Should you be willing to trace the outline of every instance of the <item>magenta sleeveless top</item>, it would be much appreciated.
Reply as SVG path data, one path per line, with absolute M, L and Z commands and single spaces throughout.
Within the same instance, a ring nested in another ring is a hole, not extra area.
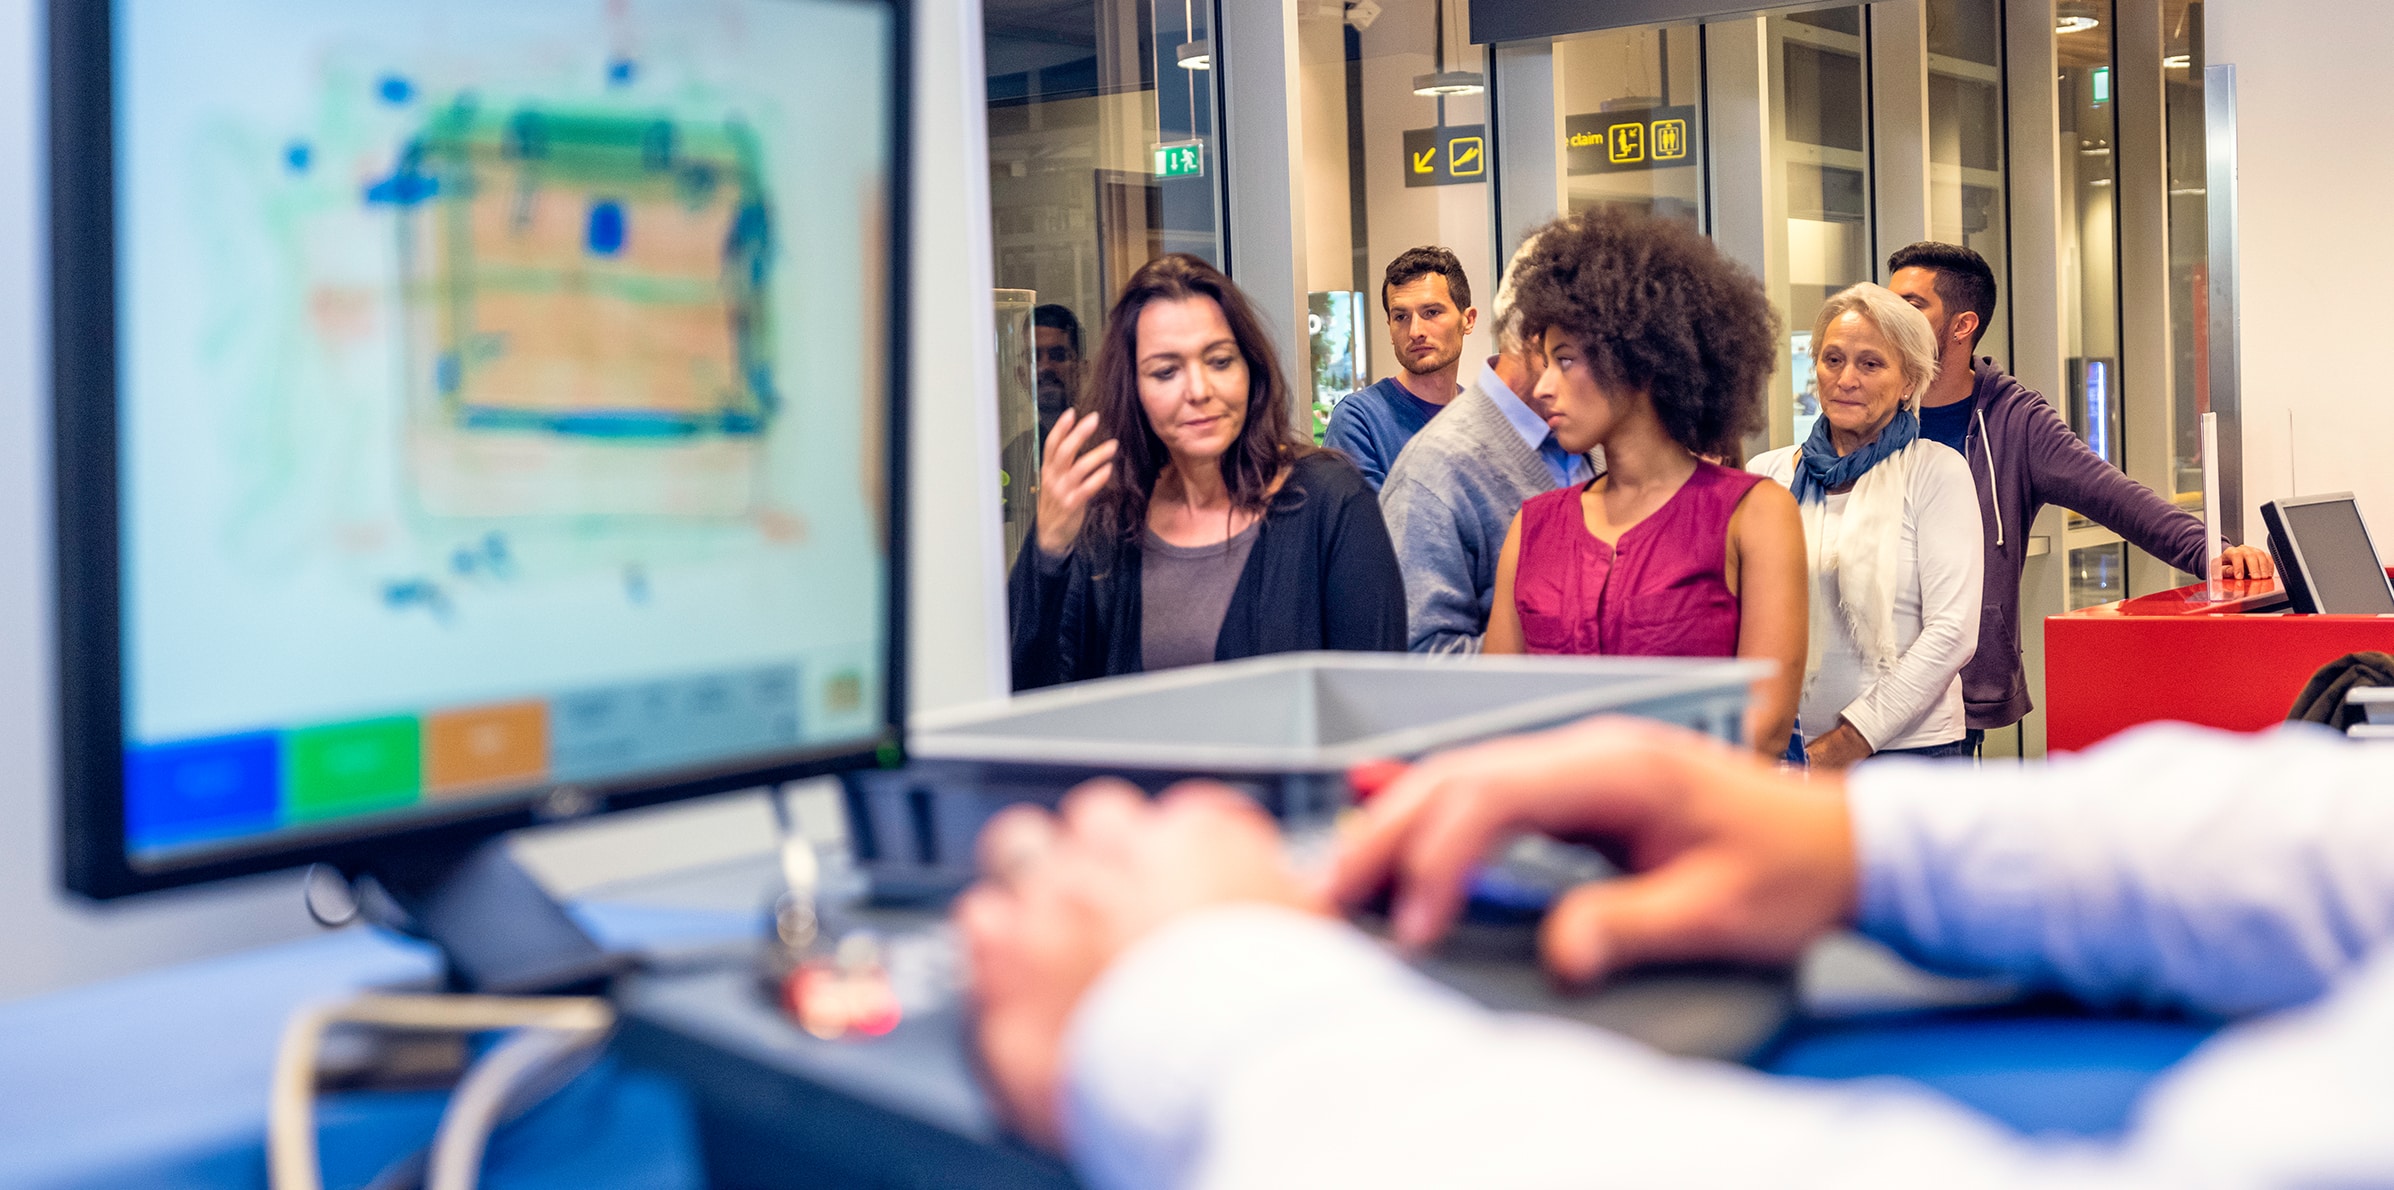
M 1726 584 L 1724 569 L 1728 523 L 1743 497 L 1763 477 L 1699 460 L 1695 472 L 1664 505 L 1609 546 L 1588 531 L 1581 506 L 1586 484 L 1551 490 L 1523 504 L 1514 596 L 1527 652 L 1534 654 L 1723 657 L 1736 655 L 1740 621 L 1739 603 Z

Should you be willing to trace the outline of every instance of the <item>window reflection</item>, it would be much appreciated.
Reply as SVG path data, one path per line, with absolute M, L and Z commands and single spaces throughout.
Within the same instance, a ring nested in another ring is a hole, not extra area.
M 1220 264 L 1216 186 L 1220 163 L 1215 141 L 1210 4 L 1182 0 L 988 0 L 984 7 L 989 99 L 988 118 L 996 284 L 1035 292 L 1038 304 L 1063 304 L 1093 336 L 1114 293 L 1141 264 L 1166 251 L 1188 251 Z
M 2107 0 L 2068 0 L 2056 8 L 2056 45 L 2062 208 L 2060 235 L 2063 316 L 2068 394 L 2062 406 L 2071 425 L 2094 451 L 2118 467 L 2123 462 L 2116 194 L 2113 28 L 2115 6 Z M 2126 546 L 2115 544 L 2070 550 L 2070 603 L 2073 609 L 2127 596 Z
M 2197 512 L 2201 506 L 2200 416 L 2210 410 L 2209 381 L 2207 166 L 2202 3 L 2198 0 L 2167 0 L 2164 7 L 2164 91 L 2168 144 L 2168 224 L 2170 248 L 2170 308 L 2173 361 L 2172 471 L 2176 493 Z
M 1565 191 L 1568 210 L 1573 213 L 1599 205 L 1618 205 L 1704 224 L 1702 70 L 1701 35 L 1695 24 L 1610 30 L 1555 41 L 1555 70 L 1562 97 Z
M 1964 245 L 1978 252 L 1995 271 L 2000 296 L 1978 351 L 2010 364 L 2008 229 L 2005 180 L 2000 0 L 1930 0 L 1927 6 L 1929 154 L 1930 158 L 1930 235 L 1933 240 Z
M 1869 119 L 1864 75 L 1862 10 L 1857 6 L 1771 16 L 1772 43 L 1779 48 L 1783 84 L 1778 97 L 1788 256 L 1787 289 L 1781 300 L 1790 334 L 1794 440 L 1803 442 L 1819 415 L 1817 385 L 1811 359 L 1810 327 L 1828 297 L 1841 289 L 1876 277 L 1870 219 Z

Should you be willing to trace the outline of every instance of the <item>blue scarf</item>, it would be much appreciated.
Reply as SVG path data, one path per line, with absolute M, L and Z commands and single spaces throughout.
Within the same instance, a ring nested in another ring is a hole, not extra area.
M 1823 501 L 1830 491 L 1851 485 L 1874 466 L 1914 442 L 1919 437 L 1919 420 L 1915 411 L 1900 407 L 1893 420 L 1882 430 L 1876 440 L 1847 455 L 1839 456 L 1830 440 L 1831 426 L 1825 415 L 1817 420 L 1797 459 L 1791 490 L 1799 503 Z

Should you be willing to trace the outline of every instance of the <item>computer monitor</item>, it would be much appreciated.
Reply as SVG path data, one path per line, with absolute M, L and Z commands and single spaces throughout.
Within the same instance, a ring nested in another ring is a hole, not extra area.
M 2261 511 L 2292 611 L 2299 613 L 2361 614 L 2394 614 L 2394 590 L 2351 492 L 2265 502 Z
M 906 15 L 903 0 L 648 0 L 636 5 L 538 0 L 219 0 L 53 0 L 50 7 L 58 622 L 65 885 L 104 898 L 323 860 L 350 870 L 410 870 L 517 826 L 899 760 L 903 701 L 903 437 Z

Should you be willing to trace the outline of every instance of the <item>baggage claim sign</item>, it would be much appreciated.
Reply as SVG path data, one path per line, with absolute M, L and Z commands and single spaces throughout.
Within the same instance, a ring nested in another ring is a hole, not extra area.
M 1581 175 L 1656 169 L 1693 164 L 1695 108 L 1691 105 L 1566 116 L 1565 135 L 1568 175 Z

